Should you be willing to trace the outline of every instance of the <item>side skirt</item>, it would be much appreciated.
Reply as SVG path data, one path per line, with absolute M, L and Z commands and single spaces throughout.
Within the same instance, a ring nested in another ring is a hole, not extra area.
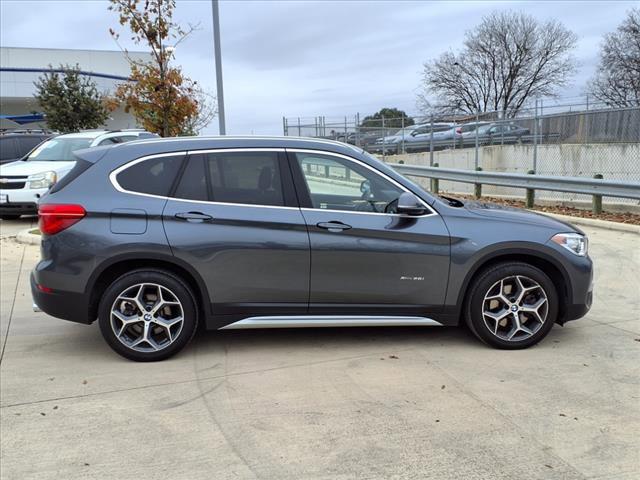
M 413 316 L 365 316 L 304 315 L 300 316 L 257 316 L 240 320 L 220 328 L 220 330 L 241 329 L 274 328 L 295 328 L 318 327 L 351 327 L 374 326 L 442 326 L 442 324 L 429 318 Z

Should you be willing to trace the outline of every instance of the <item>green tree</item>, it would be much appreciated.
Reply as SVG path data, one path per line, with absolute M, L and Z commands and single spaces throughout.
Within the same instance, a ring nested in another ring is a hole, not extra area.
M 361 123 L 361 127 L 382 127 L 382 120 L 384 117 L 384 127 L 395 128 L 401 128 L 402 125 L 407 126 L 414 125 L 415 122 L 413 118 L 409 116 L 403 111 L 396 108 L 382 108 L 381 110 L 371 115 L 364 118 Z
M 91 79 L 80 74 L 79 66 L 61 65 L 59 69 L 54 70 L 50 64 L 50 71 L 45 73 L 34 83 L 36 90 L 34 97 L 38 102 L 46 116 L 46 120 L 49 128 L 65 133 L 102 127 L 109 117 L 109 111 L 105 103 L 106 99 L 97 89 L 96 84 Z

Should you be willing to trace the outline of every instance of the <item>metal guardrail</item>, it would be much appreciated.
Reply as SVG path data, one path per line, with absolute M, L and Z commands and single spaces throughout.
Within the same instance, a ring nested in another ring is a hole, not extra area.
M 436 167 L 409 165 L 392 163 L 388 164 L 401 173 L 407 175 L 483 185 L 482 184 L 538 190 L 542 190 L 624 198 L 640 200 L 640 182 L 630 182 L 611 180 L 574 177 L 548 176 L 524 174 L 504 173 L 450 169 Z
M 452 139 L 435 140 L 406 141 L 403 146 L 402 142 L 382 144 L 383 143 L 370 143 L 362 146 L 364 149 L 372 153 L 385 153 L 389 155 L 404 153 L 402 149 L 407 153 L 430 151 L 432 146 L 434 151 L 453 148 L 458 149 L 475 147 L 477 141 L 473 135 L 468 137 Z M 506 145 L 523 144 L 532 144 L 535 142 L 539 144 L 559 143 L 560 134 L 556 133 L 545 133 L 534 135 L 530 134 L 517 136 L 511 135 L 482 136 L 478 138 L 478 146 Z

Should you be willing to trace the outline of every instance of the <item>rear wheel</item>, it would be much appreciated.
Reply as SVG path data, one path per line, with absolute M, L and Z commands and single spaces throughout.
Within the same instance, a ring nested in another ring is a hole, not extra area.
M 127 273 L 116 280 L 107 288 L 99 307 L 99 325 L 103 336 L 112 349 L 126 358 L 137 361 L 156 361 L 166 359 L 180 351 L 191 339 L 196 331 L 197 321 L 197 309 L 193 294 L 188 286 L 178 277 L 169 271 L 144 269 Z
M 554 284 L 542 270 L 525 263 L 511 262 L 496 265 L 488 269 L 478 276 L 471 287 L 466 306 L 466 321 L 473 333 L 484 342 L 494 347 L 504 349 L 519 349 L 526 348 L 537 343 L 546 336 L 553 326 L 558 314 L 558 297 Z

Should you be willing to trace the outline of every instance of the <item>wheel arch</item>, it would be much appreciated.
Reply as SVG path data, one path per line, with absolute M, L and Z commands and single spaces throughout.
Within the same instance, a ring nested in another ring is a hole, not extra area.
M 159 254 L 128 253 L 123 255 L 112 257 L 102 263 L 97 267 L 87 283 L 85 291 L 89 299 L 88 312 L 91 323 L 97 318 L 99 302 L 107 287 L 121 275 L 133 270 L 143 268 L 153 268 L 167 270 L 177 275 L 187 283 L 193 292 L 200 313 L 207 317 L 211 314 L 211 302 L 205 283 L 199 274 L 190 266 L 172 256 Z
M 460 314 L 465 304 L 466 304 L 473 280 L 477 278 L 483 271 L 497 264 L 511 261 L 514 262 L 526 263 L 542 270 L 552 281 L 556 287 L 557 293 L 560 299 L 558 317 L 558 322 L 563 324 L 566 313 L 566 305 L 572 301 L 571 283 L 569 274 L 559 261 L 551 256 L 536 250 L 528 250 L 516 249 L 512 250 L 502 250 L 497 252 L 493 252 L 483 257 L 476 261 L 465 277 L 459 292 L 456 305 Z

